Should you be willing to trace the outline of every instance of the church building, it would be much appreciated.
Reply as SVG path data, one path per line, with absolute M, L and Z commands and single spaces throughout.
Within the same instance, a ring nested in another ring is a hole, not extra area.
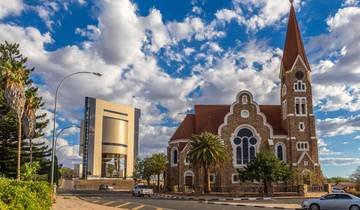
M 272 151 L 277 158 L 287 163 L 296 173 L 290 184 L 295 185 L 303 184 L 314 185 L 322 185 L 322 174 L 319 163 L 318 150 L 318 138 L 316 134 L 315 118 L 313 109 L 311 75 L 311 68 L 306 56 L 293 4 L 291 4 L 284 50 L 279 75 L 281 82 L 280 105 L 260 105 L 256 103 L 251 92 L 244 90 L 238 93 L 234 102 L 230 105 L 195 105 L 193 115 L 188 113 L 171 138 L 168 147 L 168 164 L 166 180 L 166 188 L 172 191 L 185 191 L 189 189 L 202 189 L 204 181 L 201 169 L 192 167 L 186 159 L 192 135 L 208 132 L 218 135 L 223 142 L 230 155 L 229 160 L 221 164 L 221 168 L 211 171 L 210 180 L 212 189 L 216 191 L 231 192 L 241 190 L 241 187 L 250 183 L 243 183 L 239 181 L 237 170 L 242 168 L 253 159 L 254 159 L 259 151 Z

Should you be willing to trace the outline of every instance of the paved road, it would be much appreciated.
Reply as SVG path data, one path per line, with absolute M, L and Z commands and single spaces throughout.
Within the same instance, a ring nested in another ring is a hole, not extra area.
M 89 202 L 91 202 L 107 206 L 116 207 L 124 209 L 143 210 L 167 210 L 171 209 L 178 210 L 249 210 L 272 209 L 272 208 L 245 207 L 239 206 L 234 206 L 218 205 L 202 203 L 198 201 L 172 200 L 163 199 L 159 198 L 141 198 L 133 197 L 127 193 L 116 194 L 88 193 L 82 193 L 80 194 L 76 194 L 78 197 Z

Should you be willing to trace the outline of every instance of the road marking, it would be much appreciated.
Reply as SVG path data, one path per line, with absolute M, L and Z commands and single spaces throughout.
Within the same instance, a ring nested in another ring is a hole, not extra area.
M 106 206 L 115 202 L 116 201 L 110 201 L 105 203 L 101 204 Z
M 133 210 L 137 210 L 142 208 L 146 206 L 145 205 L 141 205 L 139 206 L 131 209 Z
M 126 202 L 126 203 L 121 204 L 115 207 L 117 207 L 117 208 L 125 206 L 131 204 L 130 202 Z

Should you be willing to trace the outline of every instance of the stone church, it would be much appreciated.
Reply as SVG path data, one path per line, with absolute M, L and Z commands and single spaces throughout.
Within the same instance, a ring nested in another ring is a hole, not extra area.
M 284 51 L 279 74 L 281 80 L 280 105 L 260 105 L 255 102 L 252 93 L 245 90 L 238 93 L 234 102 L 230 105 L 195 105 L 193 115 L 188 113 L 171 138 L 168 147 L 168 163 L 166 182 L 167 189 L 172 190 L 201 189 L 203 185 L 203 179 L 202 170 L 191 166 L 186 158 L 189 147 L 189 142 L 192 135 L 204 132 L 210 132 L 219 136 L 223 141 L 230 155 L 229 160 L 221 164 L 221 168 L 211 171 L 210 180 L 213 190 L 220 191 L 235 191 L 240 190 L 242 186 L 257 183 L 241 183 L 237 174 L 237 169 L 241 169 L 250 161 L 255 158 L 258 152 L 264 150 L 273 152 L 277 158 L 287 163 L 295 172 L 294 178 L 289 184 L 294 185 L 302 184 L 315 185 L 322 184 L 322 175 L 319 163 L 318 150 L 318 138 L 316 134 L 315 118 L 313 109 L 311 77 L 311 68 L 307 59 L 293 5 L 291 5 L 290 10 Z

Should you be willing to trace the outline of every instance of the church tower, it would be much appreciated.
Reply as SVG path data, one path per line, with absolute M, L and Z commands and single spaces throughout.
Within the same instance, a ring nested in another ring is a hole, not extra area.
M 311 75 L 311 68 L 307 59 L 300 31 L 295 12 L 294 6 L 292 0 L 291 3 L 284 50 L 283 55 L 280 72 L 281 86 L 282 125 L 287 134 L 287 150 L 288 164 L 294 168 L 303 176 L 307 176 L 307 172 L 315 172 L 317 176 L 314 180 L 305 180 L 305 182 L 319 183 L 321 173 L 319 163 L 316 131 L 315 124 L 315 119 L 313 109 Z

